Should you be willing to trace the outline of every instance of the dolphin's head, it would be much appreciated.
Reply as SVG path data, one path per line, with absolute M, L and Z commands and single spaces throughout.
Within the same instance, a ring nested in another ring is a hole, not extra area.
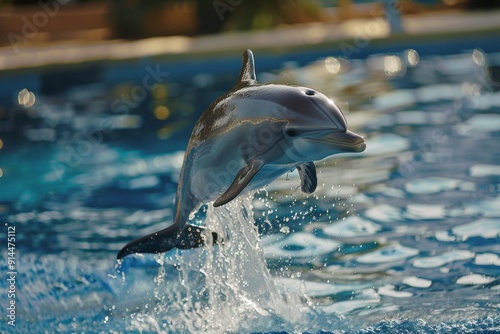
M 363 137 L 352 132 L 347 129 L 346 119 L 340 109 L 332 100 L 322 93 L 310 88 L 304 87 L 299 87 L 289 86 L 283 89 L 286 93 L 287 99 L 282 102 L 286 109 L 284 117 L 287 119 L 287 124 L 283 128 L 284 134 L 286 141 L 293 146 L 295 153 L 310 159 L 319 160 L 331 155 L 346 152 L 361 152 L 365 150 L 366 146 Z
M 253 95 L 254 100 L 251 108 L 248 108 L 249 113 L 241 113 L 247 116 L 268 110 L 266 103 L 272 102 L 272 110 L 283 110 L 278 117 L 283 127 L 286 147 L 285 151 L 290 159 L 304 161 L 319 160 L 334 154 L 348 152 L 361 152 L 365 150 L 366 146 L 364 138 L 348 130 L 345 118 L 338 106 L 327 96 L 311 88 L 273 84 L 262 85 L 258 84 L 256 79 L 254 58 L 251 50 L 246 50 L 243 54 L 243 63 L 236 86 L 231 93 L 238 92 L 243 100 Z M 278 104 L 279 108 L 275 108 Z

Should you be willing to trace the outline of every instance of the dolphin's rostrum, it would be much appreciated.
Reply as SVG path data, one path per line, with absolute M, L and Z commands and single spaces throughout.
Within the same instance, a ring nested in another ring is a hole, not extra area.
M 243 65 L 236 85 L 227 93 L 212 103 L 199 119 L 191 135 L 185 156 L 176 195 L 174 224 L 167 228 L 130 242 L 119 252 L 118 258 L 135 253 L 159 253 L 175 248 L 185 249 L 198 247 L 204 244 L 203 227 L 187 224 L 190 214 L 197 211 L 202 204 L 214 201 L 213 205 L 217 207 L 226 204 L 241 194 L 261 188 L 280 176 L 296 168 L 300 176 L 302 192 L 313 193 L 317 185 L 316 169 L 313 162 L 334 154 L 346 152 L 362 152 L 366 146 L 363 138 L 347 129 L 345 118 L 336 104 L 325 95 L 310 88 L 277 84 L 259 84 L 256 79 L 253 55 L 249 49 L 243 53 Z M 212 242 L 218 242 L 219 236 L 212 232 Z

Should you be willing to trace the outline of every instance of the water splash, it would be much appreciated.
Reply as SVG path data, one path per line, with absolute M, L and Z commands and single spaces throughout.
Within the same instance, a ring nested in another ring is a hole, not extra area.
M 162 256 L 155 257 L 161 266 L 155 280 L 159 285 L 155 292 L 157 300 L 155 308 L 134 314 L 130 329 L 151 331 L 163 333 L 162 328 L 168 328 L 169 332 L 196 332 L 213 333 L 251 331 L 274 329 L 293 330 L 297 324 L 304 324 L 307 304 L 298 294 L 292 294 L 277 283 L 269 273 L 254 223 L 253 210 L 250 198 L 243 198 L 218 208 L 209 205 L 206 216 L 207 239 L 211 237 L 210 231 L 224 237 L 224 244 L 219 246 L 206 246 L 202 249 L 177 252 L 174 257 L 178 276 L 177 282 L 162 283 L 165 278 L 165 269 L 170 260 Z

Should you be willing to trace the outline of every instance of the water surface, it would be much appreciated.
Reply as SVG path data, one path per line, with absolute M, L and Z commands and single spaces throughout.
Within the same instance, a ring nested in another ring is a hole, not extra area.
M 175 191 L 187 140 L 193 124 L 204 107 L 233 84 L 235 77 L 208 73 L 182 78 L 172 75 L 141 95 L 140 81 L 77 83 L 67 89 L 53 85 L 35 93 L 37 100 L 32 107 L 6 105 L 15 115 L 2 129 L 0 208 L 5 238 L 8 226 L 16 226 L 16 329 L 20 332 L 191 332 L 296 332 L 373 333 L 377 332 L 494 333 L 500 327 L 500 241 L 500 154 L 497 146 L 500 134 L 500 94 L 488 76 L 488 65 L 500 62 L 500 54 L 468 49 L 450 56 L 416 56 L 413 50 L 349 61 L 336 58 L 313 59 L 304 67 L 290 62 L 275 70 L 258 73 L 259 81 L 288 82 L 314 87 L 335 99 L 345 112 L 351 130 L 366 136 L 367 150 L 361 154 L 348 154 L 317 162 L 319 186 L 313 195 L 300 194 L 298 174 L 290 172 L 250 198 L 243 198 L 220 209 L 205 207 L 196 219 L 205 221 L 213 229 L 232 236 L 226 245 L 160 255 L 130 256 L 117 264 L 116 253 L 127 241 L 166 227 L 173 218 Z M 8 272 L 6 252 L 2 252 L 1 272 Z M 0 303 L 4 310 L 10 299 L 2 293 Z M 2 291 L 8 288 L 7 280 L 1 279 Z M 2 331 L 13 330 L 2 320 Z

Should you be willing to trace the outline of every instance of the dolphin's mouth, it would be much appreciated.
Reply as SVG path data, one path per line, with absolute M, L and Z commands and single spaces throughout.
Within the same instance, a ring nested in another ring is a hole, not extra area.
M 345 152 L 362 152 L 366 149 L 366 144 L 364 138 L 348 130 L 345 132 L 335 132 L 319 138 L 312 138 L 308 137 L 304 139 L 306 139 L 331 144 Z

